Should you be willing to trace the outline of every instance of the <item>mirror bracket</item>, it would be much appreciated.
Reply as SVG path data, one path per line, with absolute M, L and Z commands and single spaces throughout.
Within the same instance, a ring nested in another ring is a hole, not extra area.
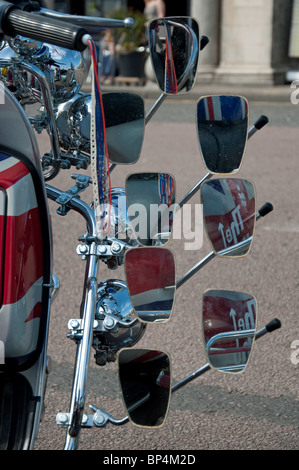
M 163 93 L 161 93 L 159 97 L 156 101 L 152 107 L 148 112 L 145 117 L 145 125 L 148 123 L 153 116 L 158 110 L 164 101 L 169 95 L 167 95 Z
M 92 419 L 93 426 L 98 427 L 106 427 L 108 423 L 110 423 L 114 425 L 121 425 L 126 424 L 129 420 L 129 418 L 127 417 L 121 419 L 117 419 L 113 418 L 111 414 L 110 414 L 104 410 L 93 405 L 88 406 L 94 413 L 93 415 L 89 415 Z
M 77 254 L 79 254 L 84 260 L 86 256 L 92 254 L 96 254 L 99 258 L 104 260 L 109 258 L 113 256 L 123 256 L 127 248 L 131 248 L 131 246 L 124 242 L 120 240 L 116 239 L 107 240 L 112 244 L 98 244 L 96 248 L 96 253 L 92 253 L 94 249 L 87 243 L 97 240 L 91 240 L 87 237 L 83 240 L 84 237 L 80 237 L 80 240 L 84 241 L 88 244 L 79 244 L 77 247 Z
M 178 203 L 178 205 L 180 208 L 194 196 L 200 189 L 202 185 L 206 180 L 210 179 L 213 175 L 214 174 L 208 173 L 205 176 L 195 184 L 192 189 L 189 190 L 185 195 Z

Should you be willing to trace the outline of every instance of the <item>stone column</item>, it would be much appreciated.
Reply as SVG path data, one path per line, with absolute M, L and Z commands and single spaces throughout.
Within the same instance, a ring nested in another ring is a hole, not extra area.
M 203 82 L 212 82 L 215 72 L 219 62 L 219 42 L 220 10 L 220 0 L 193 0 L 191 3 L 191 10 L 190 12 L 191 16 L 198 20 L 200 27 L 200 34 L 209 37 L 209 43 L 204 50 L 200 52 L 198 81 Z
M 220 63 L 217 72 L 217 82 L 223 83 L 268 85 L 284 83 L 287 69 L 287 55 L 292 4 L 292 0 L 223 0 L 222 5 L 221 32 Z
M 44 0 L 44 4 L 45 8 L 52 9 L 50 10 L 55 10 L 55 0 Z

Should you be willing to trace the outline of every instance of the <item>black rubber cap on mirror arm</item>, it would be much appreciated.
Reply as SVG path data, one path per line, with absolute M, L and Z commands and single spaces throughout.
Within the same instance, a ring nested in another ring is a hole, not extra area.
M 261 115 L 257 121 L 256 121 L 254 125 L 256 129 L 260 130 L 261 129 L 266 125 L 269 121 L 268 117 L 264 115 Z
M 273 206 L 270 202 L 266 202 L 259 210 L 258 212 L 261 217 L 263 217 L 265 216 L 272 211 L 273 211 Z
M 280 328 L 281 326 L 281 321 L 277 318 L 274 319 L 268 323 L 265 327 L 269 333 L 270 332 L 275 331 L 275 330 Z

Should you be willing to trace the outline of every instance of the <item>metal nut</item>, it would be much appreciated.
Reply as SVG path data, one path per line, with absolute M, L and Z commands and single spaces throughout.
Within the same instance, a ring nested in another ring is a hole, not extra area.
M 64 413 L 58 413 L 56 419 L 58 423 L 63 424 L 67 424 L 68 422 L 68 414 Z
M 103 324 L 104 322 L 104 327 L 109 330 L 110 330 L 114 328 L 116 324 L 116 322 L 113 318 L 105 316 L 107 317 L 105 318 Z
M 70 324 L 73 329 L 75 329 L 79 328 L 80 324 L 80 322 L 78 320 L 74 319 L 75 320 L 71 320 Z
M 94 423 L 96 426 L 100 426 L 104 425 L 106 420 L 105 421 L 105 416 L 99 411 L 97 411 L 94 416 L 93 419 Z

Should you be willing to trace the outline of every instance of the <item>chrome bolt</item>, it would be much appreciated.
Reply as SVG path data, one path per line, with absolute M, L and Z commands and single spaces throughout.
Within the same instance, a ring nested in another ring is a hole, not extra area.
M 58 202 L 59 203 L 64 204 L 68 202 L 68 197 L 65 195 L 61 195 L 60 197 L 59 195 Z
M 99 246 L 98 249 L 100 254 L 105 254 L 107 251 L 107 247 L 103 245 L 101 246 Z
M 85 254 L 88 252 L 88 247 L 85 245 L 80 245 L 79 249 L 80 253 Z
M 73 329 L 75 329 L 79 328 L 80 324 L 78 320 L 72 320 L 70 324 Z
M 119 253 L 121 250 L 122 249 L 120 244 L 116 242 L 115 241 L 112 245 L 112 251 L 116 253 Z
M 65 413 L 58 413 L 57 418 L 57 422 L 61 423 L 62 424 L 67 424 L 68 422 L 68 415 Z
M 104 325 L 106 329 L 110 330 L 114 328 L 116 323 L 114 319 L 110 317 L 106 317 L 104 321 Z
M 101 412 L 97 411 L 94 416 L 93 419 L 95 425 L 98 426 L 103 426 L 101 425 L 105 424 L 105 417 Z

